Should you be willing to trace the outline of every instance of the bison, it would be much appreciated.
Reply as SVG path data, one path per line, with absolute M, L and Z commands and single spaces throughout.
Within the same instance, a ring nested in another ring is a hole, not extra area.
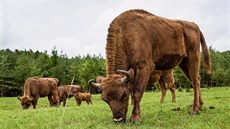
M 201 96 L 200 85 L 200 77 L 199 73 L 200 65 L 200 44 L 202 47 L 202 53 L 204 68 L 211 74 L 211 70 L 210 55 L 203 35 L 199 28 L 195 23 L 181 20 L 176 20 L 160 17 L 143 10 L 130 10 L 121 14 L 113 20 L 109 27 L 108 31 L 106 47 L 106 71 L 107 73 L 106 78 L 102 79 L 101 83 L 96 83 L 89 81 L 90 84 L 97 87 L 100 87 L 101 93 L 101 98 L 109 105 L 112 112 L 114 122 L 125 122 L 128 106 L 128 102 L 130 91 L 133 95 L 134 99 L 134 103 L 130 119 L 131 123 L 138 123 L 141 119 L 141 114 L 140 103 L 146 86 L 153 70 L 170 70 L 177 66 L 179 66 L 187 77 L 192 83 L 194 91 L 194 99 L 191 113 L 196 115 L 203 104 Z
M 156 70 L 151 73 L 148 83 L 154 83 L 158 81 L 160 85 L 161 91 L 162 91 L 160 103 L 163 103 L 164 101 L 165 96 L 166 94 L 167 88 L 169 88 L 171 92 L 172 96 L 172 102 L 175 103 L 176 101 L 175 86 L 174 84 L 173 69 L 169 69 L 171 70 Z M 102 82 L 102 80 L 106 77 L 102 76 L 98 76 L 96 79 L 97 84 L 98 83 Z M 131 93 L 132 100 L 132 104 L 134 103 L 133 100 L 133 96 Z
M 74 95 L 77 105 L 80 106 L 82 101 L 86 101 L 89 106 L 89 102 L 90 103 L 92 104 L 91 97 L 91 93 L 84 93 L 78 92 L 80 93 L 77 93 Z
M 21 101 L 22 108 L 24 109 L 28 109 L 32 103 L 34 109 L 36 109 L 36 107 L 39 97 L 43 97 L 48 96 L 48 99 L 50 103 L 50 106 L 58 106 L 59 100 L 57 87 L 59 80 L 55 78 L 46 78 L 30 77 L 25 81 L 24 88 L 24 94 L 22 97 L 18 96 L 17 98 Z
M 148 83 L 154 83 L 158 81 L 160 85 L 162 93 L 161 95 L 161 99 L 160 102 L 163 103 L 164 101 L 165 96 L 166 94 L 167 88 L 169 88 L 171 92 L 172 96 L 172 102 L 175 103 L 176 101 L 175 87 L 174 82 L 173 71 L 172 69 L 170 70 L 156 70 L 151 73 L 150 78 Z
M 63 86 L 59 86 L 58 89 L 58 94 L 60 99 L 59 104 L 60 105 L 62 101 L 63 103 L 63 107 L 65 107 L 66 103 L 66 99 L 69 98 L 73 97 L 74 95 L 75 94 L 79 92 L 80 92 L 80 86 L 78 85 L 61 85 Z

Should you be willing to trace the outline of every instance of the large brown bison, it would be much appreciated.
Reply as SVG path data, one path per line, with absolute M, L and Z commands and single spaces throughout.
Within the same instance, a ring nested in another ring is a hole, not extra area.
M 169 88 L 171 92 L 172 96 L 172 102 L 175 103 L 176 101 L 175 87 L 174 82 L 173 71 L 172 69 L 170 70 L 155 70 L 151 73 L 150 78 L 148 83 L 154 83 L 158 81 L 160 85 L 161 91 L 162 91 L 161 98 L 160 102 L 163 103 L 164 101 L 165 96 L 166 94 L 167 88 Z
M 79 85 L 62 85 L 58 87 L 58 94 L 60 99 L 59 104 L 60 105 L 62 101 L 63 103 L 63 107 L 65 107 L 66 103 L 66 99 L 69 98 L 73 97 L 74 95 L 75 94 L 81 91 L 79 90 L 81 89 Z
M 89 106 L 89 102 L 90 103 L 92 104 L 91 97 L 91 93 L 84 93 L 78 92 L 80 93 L 77 93 L 74 95 L 77 105 L 80 106 L 82 101 L 86 101 Z
M 130 120 L 135 123 L 140 121 L 141 115 L 140 102 L 142 98 L 144 90 L 148 82 L 152 71 L 157 70 L 170 70 L 178 65 L 192 83 L 194 91 L 194 98 L 192 110 L 191 114 L 197 114 L 203 103 L 201 98 L 199 68 L 200 70 L 200 44 L 202 47 L 202 52 L 204 68 L 211 73 L 210 57 L 207 46 L 202 33 L 199 28 L 195 23 L 177 20 L 173 20 L 157 16 L 143 10 L 130 10 L 121 14 L 113 20 L 109 27 L 106 48 L 106 67 L 107 75 L 105 79 L 102 79 L 102 83 L 94 83 L 91 81 L 88 83 L 101 88 L 101 98 L 111 107 L 114 122 L 125 122 L 128 105 L 129 94 L 132 93 L 134 97 L 134 104 Z
M 24 88 L 24 95 L 21 97 L 18 96 L 17 98 L 21 101 L 22 108 L 24 109 L 28 109 L 32 103 L 34 109 L 36 109 L 36 107 L 39 97 L 44 97 L 48 96 L 48 99 L 50 103 L 50 106 L 58 106 L 59 100 L 57 88 L 58 82 L 59 82 L 58 79 L 54 78 L 46 78 L 30 77 L 25 81 Z

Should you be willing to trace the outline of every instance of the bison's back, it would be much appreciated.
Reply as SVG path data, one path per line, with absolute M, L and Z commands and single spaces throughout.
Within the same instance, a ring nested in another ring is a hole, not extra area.
M 57 84 L 56 80 L 49 79 L 45 78 L 31 77 L 32 78 L 28 78 L 25 83 L 24 89 L 28 90 L 27 91 L 27 95 L 28 93 L 32 96 L 37 96 L 44 97 L 48 95 L 52 91 L 58 90 L 57 89 L 57 85 L 55 84 Z
M 180 59 L 186 56 L 186 51 L 183 34 L 183 29 L 181 25 L 169 19 L 163 18 L 141 10 L 130 10 L 120 15 L 110 24 L 106 47 L 107 64 L 108 66 L 107 71 L 110 73 L 114 73 L 118 69 L 127 69 L 127 67 L 137 67 L 138 63 L 143 62 L 146 60 L 151 60 L 157 65 L 156 68 L 160 70 L 169 69 L 175 67 L 180 61 Z
M 59 87 L 63 87 L 60 89 L 60 88 L 58 89 L 62 90 L 63 94 L 67 95 L 67 96 L 71 97 L 76 93 L 80 92 L 80 88 L 81 89 L 79 85 L 62 85 Z

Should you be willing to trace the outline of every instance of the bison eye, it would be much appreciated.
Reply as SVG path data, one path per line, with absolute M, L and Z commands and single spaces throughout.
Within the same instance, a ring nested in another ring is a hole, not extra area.
M 121 97 L 120 100 L 124 100 L 125 99 L 127 95 L 126 96 L 126 92 L 124 92 Z

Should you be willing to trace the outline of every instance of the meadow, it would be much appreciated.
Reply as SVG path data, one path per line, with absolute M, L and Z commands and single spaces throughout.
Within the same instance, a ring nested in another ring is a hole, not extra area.
M 126 129 L 132 128 L 139 129 L 148 129 L 152 128 L 157 129 L 230 129 L 230 87 L 219 87 L 210 89 L 204 88 L 201 89 L 204 105 L 202 111 L 197 115 L 190 115 L 191 107 L 193 100 L 193 92 L 180 92 L 176 91 L 176 95 L 177 103 L 171 103 L 171 94 L 169 90 L 167 92 L 164 104 L 160 104 L 160 98 L 161 92 L 145 92 L 141 104 L 141 109 L 142 121 L 138 124 L 133 124 L 129 123 L 129 118 L 132 110 L 130 104 L 128 110 L 126 123 L 119 124 L 112 122 L 112 113 L 109 107 L 100 97 L 100 95 L 92 95 L 92 105 L 87 105 L 86 102 L 82 102 L 81 106 L 77 106 L 74 98 L 68 99 L 66 107 L 59 106 L 58 108 L 50 108 L 48 102 L 48 98 L 40 98 L 38 102 L 37 109 L 32 109 L 24 110 L 21 108 L 20 101 L 15 97 L 0 97 L 0 129 L 87 129 L 91 128 L 96 129 L 115 129 L 119 128 Z

